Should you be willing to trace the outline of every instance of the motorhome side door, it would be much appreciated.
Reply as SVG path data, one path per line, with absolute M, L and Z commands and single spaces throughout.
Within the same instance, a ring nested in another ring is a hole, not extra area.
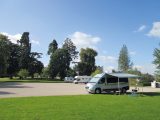
M 99 80 L 98 85 L 101 89 L 102 90 L 106 89 L 106 79 L 107 78 L 103 77 Z

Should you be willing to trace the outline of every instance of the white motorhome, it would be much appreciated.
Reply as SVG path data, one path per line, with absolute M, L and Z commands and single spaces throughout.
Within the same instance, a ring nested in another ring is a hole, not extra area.
M 105 73 L 101 73 L 103 74 L 98 74 L 91 79 L 87 84 L 85 88 L 86 88 L 86 90 L 90 93 L 94 93 L 99 94 L 103 92 L 103 91 L 108 92 L 112 91 L 114 92 L 118 91 L 122 93 L 125 93 L 128 89 L 129 91 L 129 85 L 128 78 L 139 78 L 137 77 L 139 76 L 125 73 L 109 73 L 111 74 Z
M 75 80 L 72 82 L 76 84 L 81 83 L 85 83 L 85 84 L 89 82 L 92 78 L 91 76 L 75 76 Z
M 74 80 L 74 78 L 72 77 L 65 77 L 64 81 L 67 82 L 73 82 Z

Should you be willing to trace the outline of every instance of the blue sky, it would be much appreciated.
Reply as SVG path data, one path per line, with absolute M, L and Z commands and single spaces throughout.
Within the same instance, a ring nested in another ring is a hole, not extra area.
M 49 56 L 46 55 L 48 48 L 49 43 L 55 38 L 59 44 L 60 47 L 66 37 L 70 37 L 77 46 L 78 50 L 82 47 L 92 47 L 98 51 L 98 55 L 96 59 L 96 64 L 103 66 L 106 71 L 110 71 L 112 69 L 117 69 L 117 61 L 119 52 L 123 44 L 127 45 L 130 55 L 131 59 L 136 67 L 143 72 L 153 73 L 156 67 L 152 64 L 153 58 L 153 54 L 154 48 L 159 47 L 160 39 L 160 0 L 133 0 L 135 1 L 127 0 L 62 0 L 0 0 L 0 32 L 9 36 L 12 41 L 20 37 L 22 33 L 26 31 L 30 32 L 30 39 L 32 42 L 32 51 L 39 51 L 43 53 L 43 58 L 41 59 L 46 66 L 49 60 Z

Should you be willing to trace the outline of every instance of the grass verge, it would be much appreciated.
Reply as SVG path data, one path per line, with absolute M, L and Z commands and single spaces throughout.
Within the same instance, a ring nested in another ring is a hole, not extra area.
M 70 96 L 63 96 L 41 97 L 37 97 L 15 98 L 6 98 L 0 99 L 0 108 L 1 110 L 0 115 L 0 119 L 3 120 L 159 120 L 160 116 L 160 101 L 159 103 L 160 97 L 158 93 L 156 96 L 134 97 L 133 97 L 126 95 L 118 96 L 120 95 L 92 95 Z
M 43 79 L 27 79 L 21 80 L 16 78 L 12 79 L 6 78 L 0 78 L 0 83 L 3 82 L 17 82 L 30 83 L 64 83 L 64 81 L 57 80 Z

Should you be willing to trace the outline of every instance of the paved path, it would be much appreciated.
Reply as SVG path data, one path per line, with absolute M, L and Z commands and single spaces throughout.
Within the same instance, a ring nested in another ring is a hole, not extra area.
M 88 93 L 85 89 L 85 85 L 83 84 L 64 83 L 22 83 L 9 82 L 5 83 L 0 83 L 0 98 L 11 97 L 17 97 L 34 96 L 51 96 L 68 95 L 77 95 L 88 94 Z M 148 92 L 160 92 L 160 88 L 143 87 L 145 88 L 141 89 L 143 88 L 139 88 L 139 92 L 143 92 L 141 91 Z M 130 90 L 130 92 L 132 88 L 133 89 L 132 87 Z
M 0 83 L 0 98 L 7 97 L 16 97 L 33 96 L 50 96 L 67 95 L 75 95 L 88 94 L 86 90 L 85 89 L 85 85 L 81 84 L 65 83 L 12 83 L 14 82 L 10 83 L 11 82 L 7 83 Z

